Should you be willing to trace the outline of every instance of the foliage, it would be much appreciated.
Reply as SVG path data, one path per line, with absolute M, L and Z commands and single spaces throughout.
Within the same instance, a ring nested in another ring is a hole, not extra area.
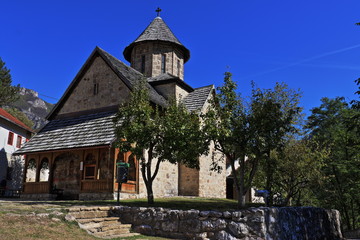
M 327 156 L 327 152 L 316 147 L 316 144 L 308 140 L 298 140 L 294 138 L 290 138 L 285 144 L 284 149 L 271 151 L 270 157 L 275 163 L 273 182 L 273 191 L 276 197 L 274 203 L 278 205 L 284 206 L 299 205 L 297 206 L 308 205 L 317 205 L 317 201 L 310 190 L 314 186 L 318 186 L 318 184 L 321 179 L 321 168 L 323 164 L 322 160 Z M 264 186 L 265 184 L 266 170 L 262 168 L 255 180 L 255 186 Z
M 294 126 L 296 118 L 301 110 L 298 106 L 299 96 L 297 92 L 287 89 L 287 85 L 277 83 L 274 89 L 261 89 L 253 87 L 252 95 L 250 103 L 246 103 L 236 92 L 237 86 L 235 82 L 231 80 L 231 73 L 225 72 L 224 85 L 218 88 L 218 93 L 211 102 L 211 106 L 208 111 L 204 116 L 205 128 L 210 139 L 214 141 L 216 150 L 222 152 L 226 157 L 231 167 L 232 173 L 237 190 L 239 203 L 239 207 L 244 207 L 244 197 L 251 185 L 260 162 L 264 164 L 270 165 L 270 151 L 281 146 L 283 140 L 287 133 L 294 131 Z M 272 173 L 272 169 L 268 167 L 268 172 Z
M 251 104 L 252 115 L 251 116 L 250 123 L 253 128 L 253 140 L 251 144 L 251 152 L 253 157 L 261 161 L 260 168 L 265 173 L 265 182 L 262 187 L 269 191 L 269 204 L 272 205 L 273 197 L 274 193 L 273 188 L 277 167 L 277 163 L 271 155 L 271 151 L 282 151 L 289 136 L 297 133 L 297 128 L 296 127 L 301 116 L 302 108 L 299 107 L 300 93 L 292 89 L 288 89 L 287 85 L 283 83 L 276 83 L 274 89 L 265 89 L 253 88 Z
M 16 86 L 12 86 L 12 79 L 10 74 L 10 70 L 8 70 L 5 66 L 5 62 L 3 62 L 0 57 L 0 107 L 8 104 L 17 100 L 20 86 L 18 85 Z
M 22 112 L 16 108 L 12 108 L 8 107 L 7 106 L 6 111 L 9 113 L 13 116 L 20 120 L 21 121 L 27 126 L 30 128 L 32 128 L 34 125 L 34 123 Z
M 324 97 L 320 106 L 313 109 L 306 126 L 309 131 L 309 135 L 312 140 L 317 142 L 320 147 L 328 149 L 329 155 L 324 160 L 324 165 L 322 169 L 322 173 L 323 179 L 316 191 L 317 197 L 323 207 L 339 209 L 341 213 L 347 229 L 353 229 L 360 226 L 360 191 L 360 152 L 359 123 L 356 116 L 359 116 L 359 109 L 353 108 L 342 98 L 329 99 Z
M 158 173 L 161 162 L 167 161 L 174 164 L 178 163 L 193 168 L 199 168 L 198 156 L 208 152 L 208 142 L 205 141 L 204 133 L 200 130 L 200 121 L 199 117 L 196 113 L 188 112 L 184 106 L 174 100 L 170 102 L 166 109 L 160 109 L 159 106 L 152 105 L 149 100 L 149 94 L 146 81 L 142 79 L 134 88 L 129 102 L 120 106 L 118 113 L 115 120 L 115 131 L 117 138 L 116 145 L 121 151 L 125 152 L 130 151 L 140 160 L 141 171 L 147 190 L 149 204 L 154 202 L 152 184 Z

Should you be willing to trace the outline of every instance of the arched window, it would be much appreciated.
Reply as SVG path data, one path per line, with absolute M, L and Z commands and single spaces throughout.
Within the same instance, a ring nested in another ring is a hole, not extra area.
M 49 179 L 49 160 L 47 158 L 43 158 L 41 161 L 39 173 L 39 181 L 41 182 L 48 181 Z
M 32 159 L 29 160 L 26 171 L 26 182 L 35 182 L 36 178 L 36 169 L 37 167 L 36 160 L 32 158 Z

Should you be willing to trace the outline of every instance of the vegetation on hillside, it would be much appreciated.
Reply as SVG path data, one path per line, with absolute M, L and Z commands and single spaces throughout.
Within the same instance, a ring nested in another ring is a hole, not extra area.
M 21 121 L 27 126 L 30 128 L 32 128 L 34 125 L 34 123 L 30 120 L 29 119 L 25 114 L 16 108 L 14 108 L 6 107 L 5 110 L 13 116 L 20 120 Z
M 20 85 L 14 86 L 12 84 L 12 80 L 11 76 L 10 71 L 5 65 L 5 61 L 4 63 L 0 57 L 0 107 L 4 106 L 17 100 L 19 95 L 18 94 L 20 87 Z

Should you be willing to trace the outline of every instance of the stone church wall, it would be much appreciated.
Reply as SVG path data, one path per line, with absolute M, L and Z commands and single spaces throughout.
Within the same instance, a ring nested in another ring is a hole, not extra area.
M 130 91 L 123 82 L 113 71 L 99 55 L 94 61 L 81 79 L 78 84 L 73 90 L 68 99 L 60 110 L 59 115 L 69 113 L 88 110 L 96 109 L 110 106 L 114 106 L 129 99 Z M 97 84 L 97 90 L 95 89 L 95 84 Z
M 165 43 L 152 43 L 148 42 L 146 43 L 138 43 L 134 48 L 131 55 L 132 58 L 131 63 L 131 67 L 141 72 L 142 64 L 142 57 L 145 56 L 145 70 L 144 75 L 147 77 L 152 77 L 157 76 L 161 74 L 161 56 L 163 53 L 166 57 L 166 61 L 165 72 L 171 74 L 180 78 L 180 79 L 184 79 L 184 64 L 183 57 L 180 51 L 176 51 L 172 45 Z M 179 64 L 180 69 L 178 69 L 178 60 L 180 61 Z
M 211 144 L 210 149 L 210 153 L 206 156 L 204 155 L 200 157 L 199 188 L 199 197 L 203 197 L 226 198 L 226 164 L 222 154 L 214 150 L 213 144 Z M 216 162 L 221 169 L 218 171 L 212 171 L 213 162 Z
M 179 195 L 184 196 L 198 196 L 199 194 L 199 170 L 195 169 L 189 168 L 183 165 L 179 165 Z

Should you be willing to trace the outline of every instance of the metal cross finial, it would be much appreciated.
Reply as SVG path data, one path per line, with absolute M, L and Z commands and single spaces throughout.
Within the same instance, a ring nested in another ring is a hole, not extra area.
M 160 12 L 163 10 L 158 7 L 155 11 L 157 12 L 157 16 L 160 17 Z

